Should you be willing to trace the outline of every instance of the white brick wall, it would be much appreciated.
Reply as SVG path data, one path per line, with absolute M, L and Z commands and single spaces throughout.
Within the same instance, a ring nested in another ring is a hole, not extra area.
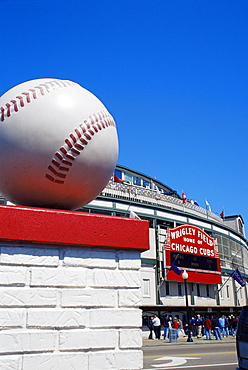
M 0 369 L 23 370 L 66 370 L 71 369 L 102 370 L 106 369 L 125 370 L 137 370 L 142 368 L 142 359 L 141 312 L 139 308 L 141 301 L 140 255 L 138 251 L 121 251 L 87 248 L 56 248 L 49 246 L 14 245 L 5 243 L 0 246 Z

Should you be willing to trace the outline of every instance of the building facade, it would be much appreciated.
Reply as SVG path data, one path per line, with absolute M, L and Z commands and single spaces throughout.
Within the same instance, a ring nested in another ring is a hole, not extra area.
M 202 283 L 200 279 L 193 282 L 188 281 L 188 299 L 192 315 L 201 314 L 213 314 L 238 315 L 243 305 L 248 304 L 248 297 L 247 286 L 242 287 L 231 276 L 237 267 L 245 281 L 248 277 L 248 243 L 245 235 L 244 222 L 241 215 L 228 216 L 223 218 L 198 206 L 192 201 L 183 202 L 179 194 L 168 186 L 144 174 L 126 167 L 117 165 L 114 176 L 98 198 L 79 211 L 124 217 L 138 217 L 149 221 L 150 229 L 150 250 L 142 253 L 142 266 L 141 270 L 142 278 L 142 298 L 143 324 L 147 325 L 147 318 L 154 313 L 161 315 L 167 313 L 173 315 L 185 315 L 185 285 L 181 278 L 177 281 L 169 279 L 168 275 L 170 268 L 166 259 L 165 246 L 168 230 L 183 225 L 191 225 L 199 228 L 215 240 L 215 244 L 219 255 L 221 271 L 220 283 Z

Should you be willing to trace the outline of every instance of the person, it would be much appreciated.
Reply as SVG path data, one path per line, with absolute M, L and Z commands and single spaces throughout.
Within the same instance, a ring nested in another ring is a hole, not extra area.
M 224 337 L 225 321 L 225 317 L 223 314 L 219 319 L 219 326 L 221 335 Z
M 173 321 L 173 322 L 172 326 L 174 330 L 175 328 L 177 332 L 176 331 L 177 335 L 177 338 L 179 338 L 179 324 L 178 319 L 176 316 Z
M 219 324 L 219 320 L 216 316 L 215 314 L 212 319 L 212 327 L 214 331 L 214 334 L 217 341 L 219 339 L 222 340 L 222 336 L 221 336 Z
M 234 317 L 235 316 L 231 315 L 228 317 L 228 325 L 229 331 L 229 335 L 233 335 L 233 331 L 232 324 Z
M 236 336 L 238 321 L 238 317 L 233 316 L 232 325 L 232 330 L 233 334 L 231 334 L 235 337 Z
M 226 338 L 229 334 L 229 326 L 228 319 L 225 315 L 225 325 L 224 330 Z
M 196 326 L 197 338 L 201 338 L 202 336 L 202 332 L 203 320 L 200 315 L 201 314 L 198 314 L 195 322 Z
M 161 335 L 161 322 L 158 316 L 156 315 L 155 314 L 152 320 L 153 328 L 155 335 L 155 339 L 159 340 Z
M 170 325 L 169 316 L 166 314 L 163 318 L 162 325 L 163 323 L 164 329 L 164 339 L 170 338 L 169 337 L 169 333 Z
M 178 317 L 179 328 L 178 333 L 179 334 L 178 337 L 180 337 L 180 333 L 184 336 L 182 337 L 186 337 L 186 336 L 183 326 L 182 320 Z
M 206 340 L 212 340 L 212 336 L 211 332 L 212 328 L 212 324 L 211 320 L 210 320 L 208 315 L 207 315 L 204 321 L 204 325 L 205 329 Z
M 152 321 L 153 317 L 152 316 L 149 320 L 148 325 L 149 330 L 149 334 L 148 339 L 153 340 L 153 326 Z
M 197 334 L 196 325 L 196 318 L 194 317 L 192 317 L 191 322 L 192 331 L 192 335 L 194 338 Z

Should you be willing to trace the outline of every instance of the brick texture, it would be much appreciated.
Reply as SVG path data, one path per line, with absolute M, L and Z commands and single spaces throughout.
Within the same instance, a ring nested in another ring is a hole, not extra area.
M 123 370 L 127 369 L 138 370 L 142 368 L 141 312 L 139 308 L 141 300 L 140 252 L 131 249 L 126 251 L 110 249 L 76 248 L 43 246 L 19 245 L 12 242 L 2 244 L 0 239 L 0 330 L 0 368 L 13 370 L 50 369 L 65 370 L 72 369 L 101 370 L 108 369 Z

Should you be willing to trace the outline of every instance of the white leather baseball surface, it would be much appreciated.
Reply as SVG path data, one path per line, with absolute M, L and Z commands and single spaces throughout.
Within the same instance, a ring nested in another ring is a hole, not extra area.
M 21 205 L 74 210 L 79 208 L 96 198 L 106 185 L 114 171 L 118 155 L 118 140 L 115 122 L 101 101 L 89 91 L 72 81 L 47 78 L 28 81 L 16 86 L 5 93 L 0 99 L 0 193 L 13 203 Z

